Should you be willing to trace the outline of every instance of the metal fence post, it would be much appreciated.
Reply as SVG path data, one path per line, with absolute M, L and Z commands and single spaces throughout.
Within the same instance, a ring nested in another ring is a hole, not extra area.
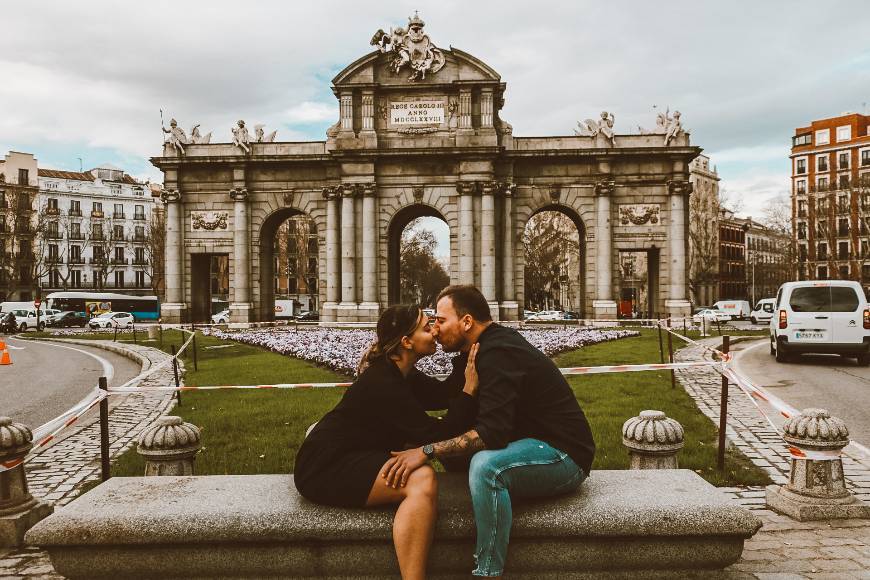
M 109 403 L 108 398 L 103 398 L 100 402 L 99 408 L 100 420 L 101 467 L 101 475 L 102 481 L 106 481 L 111 477 L 110 472 L 109 441 L 109 419 L 108 415 L 109 407 Z M 108 391 L 107 381 L 107 377 L 101 376 L 98 383 L 101 390 Z
M 158 323 L 159 332 L 160 346 L 162 350 L 163 344 L 163 332 L 162 323 Z
M 178 372 L 177 351 L 176 347 L 173 343 L 171 346 L 171 351 L 173 358 L 173 369 L 175 385 L 176 389 L 181 389 L 180 388 L 179 376 Z M 179 406 L 181 404 L 181 390 L 176 390 L 176 398 Z
M 727 418 L 728 396 L 728 390 L 729 382 L 724 373 L 721 378 L 720 412 L 718 440 L 718 447 L 717 466 L 720 471 L 724 471 L 725 467 L 725 447 Z M 723 335 L 722 352 L 728 355 L 730 348 L 730 335 Z
M 658 332 L 658 339 L 660 351 L 660 362 L 664 364 L 664 354 L 662 336 L 662 330 L 660 320 L 657 324 Z
M 133 334 L 133 340 L 134 344 L 138 344 L 137 339 L 137 337 L 135 323 L 131 323 Z
M 197 353 L 197 349 L 196 336 L 195 332 L 194 332 L 192 340 L 193 357 L 194 371 L 198 370 Z
M 118 328 L 118 324 L 114 324 L 114 333 L 113 342 L 116 342 L 117 340 Z
M 674 362 L 674 357 L 672 339 L 672 334 L 670 330 L 671 322 L 668 318 L 668 327 L 667 338 L 669 357 L 669 361 L 672 365 Z M 676 383 L 675 374 L 675 370 L 671 368 L 671 376 L 672 388 L 675 388 Z

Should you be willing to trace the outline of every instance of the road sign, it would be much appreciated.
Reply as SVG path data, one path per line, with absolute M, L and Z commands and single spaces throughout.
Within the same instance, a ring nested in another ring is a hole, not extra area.
M 38 310 L 41 304 L 41 300 L 40 299 L 36 299 L 34 302 L 34 307 Z

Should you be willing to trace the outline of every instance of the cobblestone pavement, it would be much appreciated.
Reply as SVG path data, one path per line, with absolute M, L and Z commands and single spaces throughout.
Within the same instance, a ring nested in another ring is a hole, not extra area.
M 57 510 L 75 498 L 85 483 L 99 479 L 101 467 L 99 421 L 95 409 L 89 412 L 85 420 L 56 443 L 45 449 L 26 464 L 30 491 L 34 496 L 52 502 Z M 131 447 L 139 433 L 175 404 L 171 393 L 136 394 L 111 397 L 109 418 L 110 454 L 113 460 Z M 0 549 L 0 579 L 13 578 L 55 579 L 61 577 L 56 575 L 46 553 L 34 548 L 16 550 Z M 171 357 L 157 349 L 129 344 L 121 346 L 110 341 L 58 341 L 102 346 L 114 350 L 123 349 L 134 353 L 142 360 L 143 372 Z M 140 382 L 139 386 L 166 386 L 174 381 L 172 366 L 167 365 Z
M 724 572 L 723 578 L 756 578 L 760 580 L 785 580 L 811 578 L 846 580 L 855 578 L 870 579 L 870 520 L 832 520 L 816 522 L 800 522 L 766 509 L 764 486 L 742 486 L 721 489 L 762 519 L 763 527 L 755 536 L 746 542 L 741 560 Z M 726 434 L 730 443 L 734 445 L 754 463 L 766 471 L 776 484 L 787 483 L 789 468 L 789 455 L 781 438 L 746 395 L 735 385 L 729 384 Z M 686 391 L 693 397 L 700 410 L 718 427 L 720 410 L 721 376 L 713 367 L 677 370 L 677 378 Z M 844 455 L 843 462 L 847 485 L 855 496 L 870 503 L 870 466 Z M 691 345 L 675 353 L 675 362 L 711 359 L 710 352 L 701 347 Z M 717 338 L 703 341 L 707 346 L 717 347 L 722 343 Z

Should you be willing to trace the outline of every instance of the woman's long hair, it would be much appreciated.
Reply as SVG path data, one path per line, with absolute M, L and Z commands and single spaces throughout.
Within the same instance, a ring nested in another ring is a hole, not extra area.
M 401 345 L 401 339 L 412 334 L 424 315 L 418 304 L 398 304 L 386 309 L 379 318 L 376 329 L 377 339 L 363 354 L 357 369 L 357 375 L 361 374 L 370 365 L 380 358 L 386 358 L 396 353 Z

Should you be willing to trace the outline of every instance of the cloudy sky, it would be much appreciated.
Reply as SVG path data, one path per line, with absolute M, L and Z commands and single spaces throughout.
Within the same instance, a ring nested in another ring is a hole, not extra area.
M 370 49 L 369 40 L 376 29 L 402 25 L 417 8 L 434 43 L 444 48 L 454 46 L 478 56 L 500 73 L 508 88 L 502 117 L 512 123 L 517 136 L 570 134 L 577 120 L 594 117 L 603 109 L 614 111 L 618 133 L 654 124 L 655 107 L 680 110 L 693 139 L 713 160 L 732 199 L 742 201 L 741 214 L 759 216 L 772 197 L 787 192 L 790 137 L 797 126 L 846 111 L 865 112 L 870 101 L 870 16 L 865 1 L 827 1 L 632 2 L 466 1 L 443 0 L 433 3 L 394 1 L 362 2 L 172 1 L 120 2 L 4 1 L 0 56 L 0 152 L 11 150 L 34 152 L 42 167 L 76 170 L 109 161 L 142 178 L 162 179 L 146 159 L 161 152 L 160 108 L 187 131 L 197 122 L 218 141 L 229 141 L 231 124 L 237 119 L 278 129 L 278 140 L 320 140 L 338 116 L 338 105 L 328 86 L 334 75 Z

